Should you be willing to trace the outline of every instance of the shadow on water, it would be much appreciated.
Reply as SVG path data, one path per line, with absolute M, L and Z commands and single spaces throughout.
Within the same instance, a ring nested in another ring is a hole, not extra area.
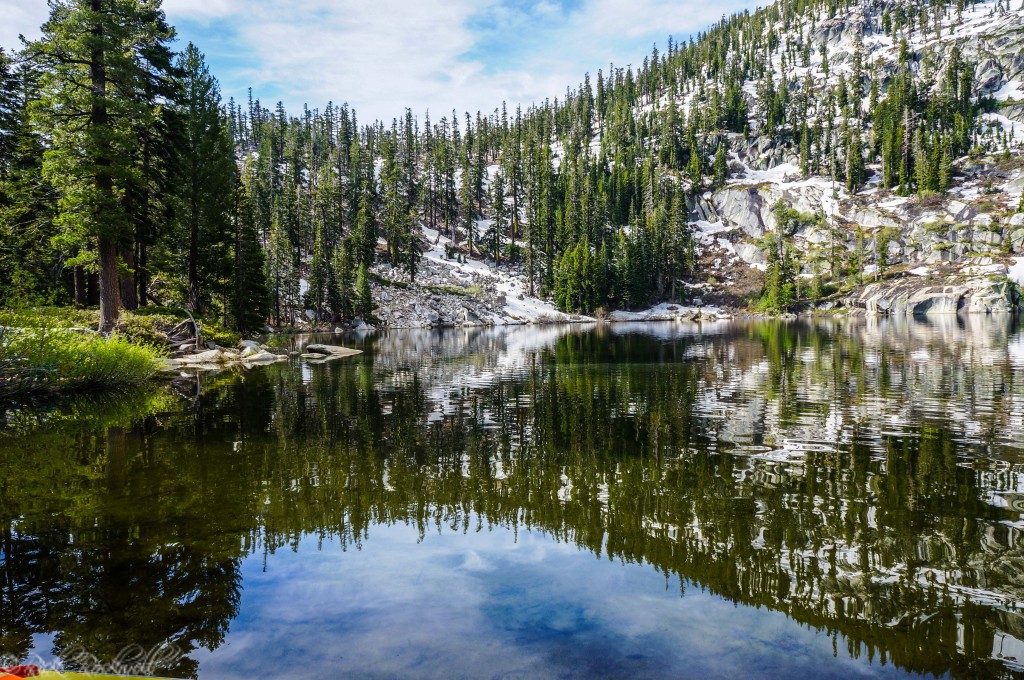
M 21 659 L 37 653 L 75 667 L 81 651 L 108 662 L 129 644 L 178 650 L 155 670 L 165 675 L 194 676 L 201 670 L 196 651 L 220 649 L 240 612 L 246 560 L 274 561 L 281 548 L 309 553 L 308 536 L 346 548 L 370 545 L 373 526 L 409 525 L 423 538 L 429 532 L 462 534 L 467 543 L 479 528 L 535 533 L 623 564 L 642 565 L 743 607 L 767 608 L 832 639 L 838 654 L 917 672 L 966 677 L 1010 675 L 1024 669 L 1024 340 L 1020 328 L 991 321 L 953 318 L 926 322 L 910 320 L 628 325 L 392 332 L 339 339 L 367 350 L 360 356 L 316 366 L 294 361 L 110 401 L 94 397 L 41 409 L 8 410 L 0 434 L 0 655 Z M 565 631 L 530 623 L 546 637 L 582 635 L 582 625 L 570 616 Z M 628 676 L 632 655 L 616 660 L 617 673 Z

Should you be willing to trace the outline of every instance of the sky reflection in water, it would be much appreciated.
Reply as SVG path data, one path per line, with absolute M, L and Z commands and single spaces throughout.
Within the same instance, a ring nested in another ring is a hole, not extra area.
M 341 339 L 367 350 L 364 355 L 319 366 L 294 363 L 176 382 L 173 391 L 5 410 L 0 426 L 0 655 L 20 660 L 36 655 L 74 668 L 79 648 L 107 664 L 127 645 L 173 645 L 179 652 L 155 670 L 172 677 L 239 678 L 294 664 L 312 677 L 847 677 L 926 673 L 968 678 L 1011 675 L 1024 669 L 1024 342 L 1019 327 L 986 319 L 937 321 L 679 324 L 396 332 Z
M 834 659 L 831 637 L 789 621 L 781 612 L 736 606 L 683 581 L 663 576 L 647 566 L 610 561 L 533 531 L 514 533 L 503 528 L 427 534 L 420 543 L 414 526 L 374 526 L 362 549 L 343 552 L 336 543 L 304 539 L 296 553 L 280 551 L 263 568 L 262 557 L 252 557 L 242 565 L 245 593 L 226 645 L 212 654 L 198 653 L 204 675 L 220 678 L 249 678 L 271 665 L 298 663 L 316 676 L 478 678 L 709 677 L 806 677 L 905 676 L 904 671 L 850 658 L 845 649 Z

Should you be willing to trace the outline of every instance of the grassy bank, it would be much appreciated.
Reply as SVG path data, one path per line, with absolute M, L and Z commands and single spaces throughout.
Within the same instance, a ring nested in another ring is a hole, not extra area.
M 134 312 L 125 312 L 111 337 L 103 337 L 93 331 L 98 322 L 98 310 L 55 307 L 44 307 L 27 310 L 0 310 L 0 400 L 42 393 L 64 393 L 134 387 L 148 380 L 157 369 L 158 359 L 174 346 L 167 334 L 188 317 L 183 311 L 167 308 L 147 308 Z M 215 325 L 199 321 L 203 339 L 223 345 L 236 345 L 239 340 L 238 335 Z
M 168 334 L 174 327 L 190 318 L 186 312 L 175 308 L 151 306 L 132 311 L 123 310 L 118 324 L 115 328 L 115 334 L 137 343 L 149 345 L 160 350 L 169 348 Z M 98 327 L 99 314 L 97 309 L 82 309 L 70 307 L 37 307 L 23 310 L 0 310 L 0 327 L 43 329 L 94 329 Z M 196 319 L 204 341 L 212 341 L 223 346 L 236 346 L 241 339 L 238 333 L 202 319 Z
M 105 338 L 97 334 L 60 328 L 23 328 L 5 327 L 0 333 L 0 399 L 44 392 L 75 392 L 130 387 L 143 383 L 153 375 L 156 369 L 159 352 L 154 348 L 117 335 Z

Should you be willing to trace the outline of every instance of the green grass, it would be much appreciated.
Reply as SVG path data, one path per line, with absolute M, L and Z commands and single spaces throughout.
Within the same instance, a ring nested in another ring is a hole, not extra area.
M 444 285 L 425 285 L 424 288 L 436 294 L 449 294 L 458 296 L 479 298 L 483 296 L 483 290 L 481 286 L 477 285 L 466 286 Z
M 151 306 L 132 311 L 122 310 L 116 330 L 117 334 L 135 342 L 145 344 L 161 350 L 167 348 L 166 333 L 183 321 L 189 318 L 185 311 L 175 308 Z M 38 329 L 65 328 L 97 329 L 100 315 L 96 309 L 80 309 L 69 307 L 36 307 L 22 310 L 0 310 L 0 327 L 34 328 Z M 203 319 L 197 319 L 203 339 L 227 347 L 237 346 L 241 339 L 238 333 Z
M 114 333 L 107 339 L 92 331 L 98 326 L 98 311 L 94 309 L 79 309 L 64 307 L 38 307 L 24 310 L 0 310 L 0 400 L 35 394 L 83 392 L 129 388 L 144 383 L 155 373 L 159 357 L 171 349 L 166 333 L 189 317 L 182 309 L 150 307 L 133 312 L 123 312 Z M 238 334 L 211 323 L 199 320 L 203 340 L 226 346 L 238 345 Z
M 0 333 L 0 398 L 6 399 L 30 394 L 79 392 L 93 390 L 105 390 L 136 386 L 148 380 L 156 371 L 159 352 L 153 348 L 117 335 L 106 338 L 91 332 L 81 332 L 64 328 L 24 327 L 6 327 Z

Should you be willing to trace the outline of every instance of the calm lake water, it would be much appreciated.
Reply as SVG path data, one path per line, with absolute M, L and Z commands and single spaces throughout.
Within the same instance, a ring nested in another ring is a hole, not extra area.
M 40 409 L 7 409 L 0 429 L 0 656 L 76 666 L 112 662 L 124 649 L 158 650 L 153 673 L 174 677 L 249 678 L 290 667 L 311 678 L 890 677 L 924 674 L 965 678 L 1010 676 L 1024 672 L 1024 335 L 1016 323 L 951 319 L 924 321 L 674 324 L 394 332 L 333 340 L 363 348 L 365 354 L 317 366 L 299 362 L 175 382 L 172 388 L 126 398 L 93 397 Z

